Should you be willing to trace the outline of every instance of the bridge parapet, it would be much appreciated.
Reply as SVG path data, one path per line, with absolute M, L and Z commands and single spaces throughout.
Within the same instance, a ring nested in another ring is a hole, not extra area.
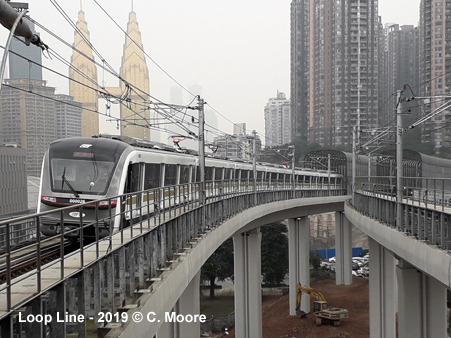
M 411 236 L 447 251 L 451 251 L 451 240 L 450 236 L 451 226 L 451 191 L 445 190 L 451 185 L 451 179 L 403 177 L 402 201 L 397 202 L 396 187 L 393 183 L 397 180 L 393 177 L 358 177 L 356 181 L 353 197 L 353 206 L 362 213 L 387 225 Z M 400 221 L 397 221 L 397 208 L 401 208 Z
M 206 224 L 199 224 L 201 208 L 198 201 L 196 184 L 167 187 L 128 194 L 111 198 L 106 201 L 92 201 L 72 207 L 60 208 L 57 213 L 61 221 L 59 234 L 50 238 L 42 237 L 39 230 L 42 218 L 49 216 L 50 212 L 32 215 L 19 220 L 33 219 L 36 223 L 36 241 L 23 248 L 12 249 L 10 245 L 12 220 L 0 223 L 0 228 L 4 230 L 5 248 L 0 257 L 0 262 L 5 268 L 0 286 L 0 314 L 2 335 L 9 336 L 18 326 L 16 313 L 53 314 L 56 310 L 64 314 L 69 307 L 71 314 L 82 315 L 93 320 L 96 325 L 101 326 L 98 314 L 104 309 L 112 313 L 128 311 L 126 306 L 141 297 L 148 297 L 164 278 L 202 238 L 205 232 L 246 209 L 262 204 L 306 197 L 342 196 L 345 192 L 339 186 L 313 186 L 296 190 L 268 187 L 257 192 L 246 190 L 233 190 L 232 185 L 220 184 L 213 185 L 207 194 L 206 215 Z M 113 217 L 121 218 L 121 229 L 101 239 L 96 227 L 106 220 L 97 218 L 95 223 L 86 224 L 83 220 L 84 208 L 93 208 L 96 212 L 102 205 L 107 205 L 109 215 L 113 215 L 112 205 L 114 200 L 118 201 L 117 206 L 121 212 Z M 11 273 L 15 264 L 25 252 L 34 254 L 37 259 L 31 271 L 16 277 Z M 83 239 L 83 234 L 89 233 L 89 227 L 94 227 L 94 243 L 88 245 L 82 240 L 67 253 L 66 236 L 72 233 L 78 238 Z M 53 321 L 50 325 L 52 332 L 65 333 L 71 330 L 84 336 L 87 328 L 83 325 L 73 325 L 68 329 L 65 324 Z M 45 245 L 53 243 L 60 257 L 48 263 L 41 261 Z M 71 230 L 64 227 L 64 215 L 67 211 L 78 212 L 79 226 Z M 58 299 L 57 305 L 52 311 L 47 305 L 49 301 Z M 20 329 L 37 330 L 34 325 L 22 324 Z

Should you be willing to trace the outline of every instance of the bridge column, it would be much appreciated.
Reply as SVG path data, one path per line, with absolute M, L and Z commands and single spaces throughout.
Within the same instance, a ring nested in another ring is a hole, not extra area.
M 296 315 L 296 291 L 297 283 L 300 283 L 304 285 L 310 285 L 309 256 L 310 222 L 308 217 L 301 217 L 303 218 L 291 219 L 288 220 L 289 261 L 289 307 L 290 315 Z M 310 295 L 303 294 L 301 300 L 301 305 L 300 309 L 306 313 L 310 313 Z
M 335 234 L 336 264 L 335 262 L 336 284 L 339 285 L 352 285 L 352 226 L 351 224 L 343 212 L 335 212 L 335 218 L 336 230 Z
M 370 332 L 370 338 L 387 338 L 396 337 L 395 317 L 396 307 L 395 261 L 393 254 L 387 250 L 374 240 L 369 237 L 369 250 L 370 254 L 369 267 L 370 271 L 369 284 L 369 296 Z
M 261 305 L 262 301 L 261 288 L 261 236 L 260 229 L 259 228 L 233 236 L 234 246 L 234 260 L 235 302 L 235 332 L 236 337 L 245 338 L 257 338 L 262 337 L 262 309 Z
M 200 276 L 201 272 L 199 271 L 194 277 L 186 288 L 176 304 L 176 310 L 177 314 L 182 314 L 187 320 L 187 315 L 192 315 L 192 316 L 200 314 Z M 189 337 L 200 337 L 200 324 L 198 320 L 188 323 L 190 322 L 184 322 L 177 323 L 176 337 L 180 338 Z
M 176 303 L 174 307 L 169 313 L 175 312 L 177 315 L 182 314 L 186 320 L 188 315 L 196 315 L 200 314 L 200 270 L 193 278 Z M 196 337 L 200 337 L 200 324 L 198 320 L 190 322 L 164 322 L 158 330 L 156 337 L 159 338 L 173 338 Z
M 446 288 L 443 284 L 432 278 L 425 275 L 404 260 L 400 260 L 397 267 L 398 285 L 398 297 L 399 303 L 398 320 L 399 338 L 446 337 Z

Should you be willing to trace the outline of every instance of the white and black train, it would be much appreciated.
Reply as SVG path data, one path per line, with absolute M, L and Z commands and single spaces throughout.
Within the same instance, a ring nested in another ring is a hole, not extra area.
M 85 137 L 70 138 L 54 141 L 50 146 L 44 157 L 42 169 L 38 212 L 56 210 L 41 217 L 41 233 L 49 237 L 62 231 L 71 232 L 82 225 L 98 224 L 97 228 L 87 227 L 83 233 L 83 237 L 104 237 L 119 229 L 124 220 L 129 223 L 131 218 L 137 218 L 139 213 L 126 212 L 122 209 L 129 207 L 133 210 L 139 210 L 141 205 L 147 204 L 146 213 L 153 213 L 156 203 L 152 203 L 150 210 L 148 199 L 156 199 L 155 192 L 170 186 L 185 185 L 189 201 L 198 198 L 196 182 L 200 182 L 198 155 L 179 152 L 169 146 L 123 136 L 99 135 L 91 138 Z M 210 157 L 207 156 L 205 162 L 205 180 L 207 184 L 207 198 L 222 191 L 218 189 L 212 189 L 213 185 L 227 184 L 228 189 L 244 192 L 253 190 L 253 168 L 252 163 Z M 325 171 L 314 171 L 306 169 L 295 169 L 295 189 L 305 189 L 317 187 L 342 189 L 342 175 Z M 257 168 L 257 183 L 263 189 L 290 189 L 293 175 L 292 170 L 283 166 L 258 163 Z M 142 191 L 150 191 L 128 199 L 129 203 L 117 196 Z M 60 208 L 83 204 L 83 208 L 69 210 Z M 170 198 L 168 190 L 163 193 L 164 199 Z M 158 209 L 165 206 L 159 200 Z M 77 236 L 76 232 L 71 236 Z

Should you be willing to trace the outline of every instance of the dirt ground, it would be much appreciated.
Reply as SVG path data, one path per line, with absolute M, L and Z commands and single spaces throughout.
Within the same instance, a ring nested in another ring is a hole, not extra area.
M 324 324 L 318 327 L 315 322 L 315 318 L 311 313 L 306 318 L 300 319 L 289 315 L 289 301 L 288 294 L 281 296 L 272 295 L 263 297 L 263 338 L 362 338 L 369 337 L 369 302 L 368 279 L 354 278 L 351 286 L 339 286 L 335 285 L 335 280 L 324 280 L 313 283 L 312 287 L 322 292 L 329 304 L 332 306 L 348 309 L 349 313 L 349 318 L 341 321 L 341 327 L 336 327 L 331 324 Z M 227 337 L 235 337 L 233 328 Z

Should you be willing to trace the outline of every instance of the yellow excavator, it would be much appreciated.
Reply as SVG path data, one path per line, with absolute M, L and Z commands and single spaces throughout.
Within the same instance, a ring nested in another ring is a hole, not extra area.
M 306 317 L 307 313 L 300 310 L 302 293 L 304 293 L 314 297 L 318 300 L 313 301 L 313 313 L 316 318 L 316 325 L 318 326 L 322 325 L 323 321 L 333 322 L 334 326 L 340 326 L 340 320 L 349 317 L 348 310 L 346 309 L 331 307 L 329 307 L 327 302 L 324 296 L 321 292 L 310 287 L 305 285 L 298 283 L 296 291 L 297 298 L 296 299 L 296 312 L 299 318 Z

